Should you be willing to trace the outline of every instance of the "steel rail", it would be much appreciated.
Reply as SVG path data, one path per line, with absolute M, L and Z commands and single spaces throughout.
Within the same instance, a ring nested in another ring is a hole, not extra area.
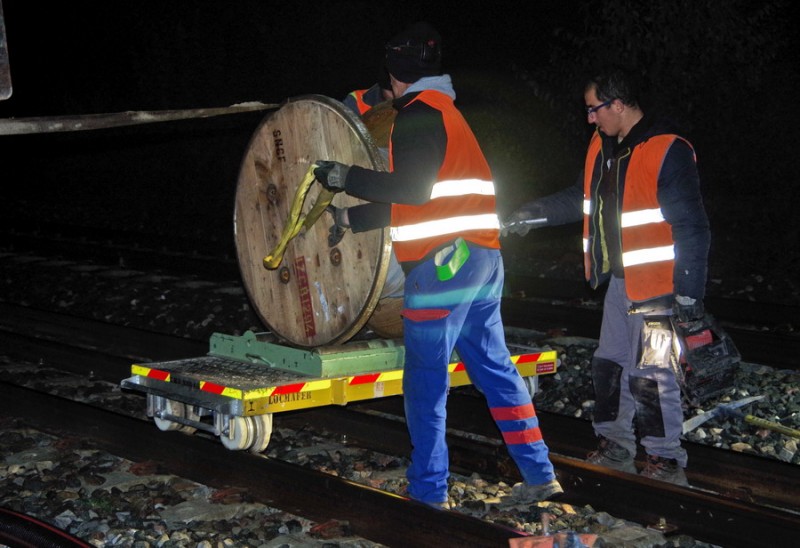
M 540 412 L 540 420 L 551 450 L 551 459 L 566 493 L 559 501 L 579 505 L 588 504 L 620 518 L 724 546 L 753 546 L 762 544 L 766 535 L 777 542 L 794 540 L 800 527 L 800 502 L 797 498 L 800 474 L 796 466 L 690 445 L 688 449 L 692 463 L 704 462 L 689 473 L 693 488 L 685 488 L 593 465 L 565 453 L 585 455 L 593 438 L 589 422 Z M 401 415 L 389 418 L 396 410 L 386 413 L 392 407 L 402 407 L 402 402 L 385 400 L 377 406 L 378 400 L 340 409 L 320 409 L 276 418 L 276 423 L 286 427 L 326 430 L 348 439 L 348 443 L 392 454 L 404 454 L 410 446 Z M 448 440 L 452 470 L 466 474 L 480 473 L 483 477 L 513 482 L 521 480 L 497 433 L 486 432 L 471 421 L 468 433 L 455 427 L 451 428 Z M 453 396 L 447 412 L 449 417 L 457 416 L 464 408 L 464 402 L 452 405 Z M 371 409 L 369 421 L 357 419 L 352 408 Z M 763 481 L 763 486 L 752 490 L 753 481 Z M 770 504 L 793 504 L 794 508 L 775 507 Z M 375 415 L 376 407 L 386 414 L 381 419 Z M 583 440 L 581 449 L 569 440 Z M 712 474 L 708 468 L 716 465 L 718 470 Z
M 748 504 L 777 507 L 800 513 L 800 467 L 776 460 L 685 442 L 691 466 L 686 470 L 690 483 L 697 488 Z M 398 397 L 356 403 L 344 408 L 325 408 L 277 416 L 276 423 L 297 428 L 324 428 L 344 436 L 351 442 L 389 453 L 406 452 L 410 446 L 403 419 L 402 399 Z M 448 426 L 451 432 L 449 440 L 452 465 L 456 471 L 464 473 L 478 472 L 494 477 L 520 481 L 517 471 L 504 449 L 502 441 L 483 400 L 455 389 L 448 400 Z M 565 458 L 582 460 L 588 452 L 595 448 L 596 441 L 589 421 L 538 410 L 537 415 L 551 452 Z M 369 415 L 371 420 L 357 417 L 358 413 Z M 644 455 L 638 455 L 640 463 L 644 461 Z
M 154 461 L 167 472 L 213 487 L 226 488 L 232 485 L 246 486 L 248 493 L 258 502 L 320 522 L 336 519 L 348 521 L 354 534 L 389 546 L 508 546 L 508 539 L 526 536 L 521 532 L 454 512 L 439 511 L 409 499 L 299 466 L 247 452 L 232 452 L 204 438 L 159 433 L 148 422 L 1 382 L 3 397 L 0 401 L 0 414 L 19 418 L 33 427 L 54 435 L 89 438 L 98 448 L 132 461 Z

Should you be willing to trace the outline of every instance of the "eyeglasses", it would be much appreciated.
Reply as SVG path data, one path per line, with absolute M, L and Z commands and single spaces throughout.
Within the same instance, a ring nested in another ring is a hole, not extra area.
M 589 116 L 601 109 L 608 106 L 612 104 L 615 99 L 612 99 L 593 107 L 586 107 L 586 115 Z

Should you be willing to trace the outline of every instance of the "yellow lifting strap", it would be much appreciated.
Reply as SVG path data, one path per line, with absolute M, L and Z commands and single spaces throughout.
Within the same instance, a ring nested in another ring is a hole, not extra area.
M 308 230 L 317 220 L 331 203 L 336 194 L 326 189 L 322 189 L 310 211 L 305 215 L 301 215 L 306 197 L 315 180 L 314 170 L 319 166 L 311 164 L 303 180 L 296 191 L 289 214 L 280 239 L 274 250 L 263 259 L 264 268 L 274 270 L 281 264 L 285 250 L 289 242 L 300 233 L 302 229 Z

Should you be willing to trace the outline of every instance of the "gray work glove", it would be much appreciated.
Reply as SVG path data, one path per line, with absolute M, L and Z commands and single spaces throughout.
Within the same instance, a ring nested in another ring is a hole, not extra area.
M 317 167 L 314 170 L 314 174 L 317 180 L 321 183 L 323 187 L 332 192 L 340 192 L 344 190 L 346 178 L 350 167 L 339 162 L 318 160 L 314 163 Z
M 538 228 L 547 224 L 547 218 L 546 211 L 543 205 L 536 201 L 532 201 L 525 204 L 513 212 L 506 220 L 503 224 L 501 230 L 501 235 L 504 236 L 509 233 L 514 233 L 524 237 L 532 228 Z
M 703 319 L 705 314 L 704 305 L 702 300 L 676 294 L 673 306 L 673 313 L 679 323 L 686 323 L 698 320 Z
M 333 217 L 334 221 L 329 230 L 328 243 L 329 247 L 335 247 L 342 239 L 350 225 L 345 219 L 347 208 L 340 208 L 330 205 L 326 209 Z

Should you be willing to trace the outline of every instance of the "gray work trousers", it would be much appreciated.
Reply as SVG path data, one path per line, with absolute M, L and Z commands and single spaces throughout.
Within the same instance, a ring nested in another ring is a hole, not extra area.
M 592 370 L 596 399 L 593 427 L 596 434 L 607 438 L 626 448 L 631 454 L 636 455 L 636 435 L 634 431 L 634 421 L 643 446 L 647 454 L 676 460 L 684 468 L 687 463 L 687 455 L 681 444 L 683 416 L 680 388 L 674 374 L 668 364 L 643 368 L 637 367 L 641 353 L 642 330 L 644 322 L 642 314 L 627 314 L 632 302 L 627 298 L 624 279 L 612 277 L 605 298 L 599 345 L 594 355 Z

